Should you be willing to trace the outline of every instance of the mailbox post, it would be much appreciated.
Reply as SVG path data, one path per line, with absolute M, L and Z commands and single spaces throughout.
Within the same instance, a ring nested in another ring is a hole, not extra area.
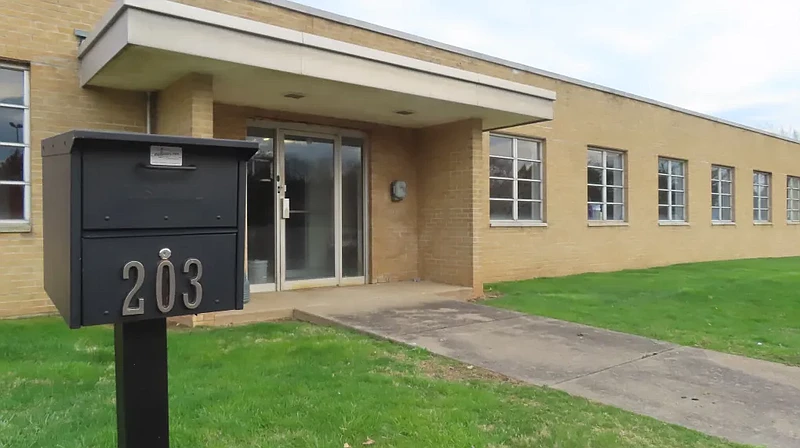
M 257 143 L 234 140 L 202 139 L 140 134 L 74 130 L 42 141 L 44 264 L 45 290 L 70 328 L 107 324 L 114 324 L 119 448 L 169 447 L 166 318 L 243 308 L 246 162 L 257 150 Z

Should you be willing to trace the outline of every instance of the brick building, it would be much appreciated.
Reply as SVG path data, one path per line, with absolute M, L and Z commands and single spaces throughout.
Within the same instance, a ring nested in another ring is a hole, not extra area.
M 799 255 L 793 239 L 800 235 L 800 145 L 777 136 L 635 96 L 279 0 L 84 0 L 5 0 L 0 10 L 0 316 L 37 314 L 52 311 L 42 287 L 42 218 L 40 141 L 47 137 L 76 128 L 257 140 L 262 146 L 248 167 L 248 270 L 253 292 L 421 279 L 471 287 L 478 296 L 485 282 L 718 259 Z

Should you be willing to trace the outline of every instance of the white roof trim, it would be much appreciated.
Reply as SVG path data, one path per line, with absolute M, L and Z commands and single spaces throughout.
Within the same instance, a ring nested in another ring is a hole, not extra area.
M 101 19 L 94 32 L 79 46 L 78 58 L 82 59 L 111 27 L 115 20 L 129 8 L 136 9 L 233 30 L 322 50 L 395 66 L 475 84 L 552 101 L 556 99 L 556 93 L 546 89 L 493 77 L 470 71 L 458 69 L 357 45 L 294 30 L 288 29 L 170 1 L 160 0 L 121 0 Z
M 505 66 L 513 69 L 525 71 L 541 76 L 642 102 L 700 118 L 797 144 L 800 142 L 782 135 L 680 107 L 645 97 L 589 82 L 492 56 L 407 33 L 367 22 L 304 5 L 288 0 L 254 0 L 267 4 L 355 27 L 396 38 L 428 46 L 461 55 Z

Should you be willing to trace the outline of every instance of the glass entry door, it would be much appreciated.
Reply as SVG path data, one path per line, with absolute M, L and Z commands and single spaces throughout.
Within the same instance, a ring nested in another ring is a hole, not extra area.
M 252 288 L 254 292 L 365 283 L 365 216 L 363 138 L 324 133 L 248 127 L 248 139 L 260 141 L 262 148 L 250 162 L 248 189 L 248 271 Z
M 338 242 L 336 236 L 336 216 L 335 147 L 334 138 L 296 134 L 284 134 L 282 141 L 283 169 L 282 202 L 283 257 L 283 268 L 282 279 L 285 287 L 291 287 L 290 282 L 315 282 L 307 284 L 336 284 Z

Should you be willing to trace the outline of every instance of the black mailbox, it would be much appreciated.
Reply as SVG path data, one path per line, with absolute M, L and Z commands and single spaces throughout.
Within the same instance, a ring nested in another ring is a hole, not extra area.
M 43 140 L 44 276 L 45 290 L 71 328 L 239 309 L 243 308 L 246 162 L 257 151 L 257 143 L 244 141 L 188 138 L 157 135 L 76 130 Z

